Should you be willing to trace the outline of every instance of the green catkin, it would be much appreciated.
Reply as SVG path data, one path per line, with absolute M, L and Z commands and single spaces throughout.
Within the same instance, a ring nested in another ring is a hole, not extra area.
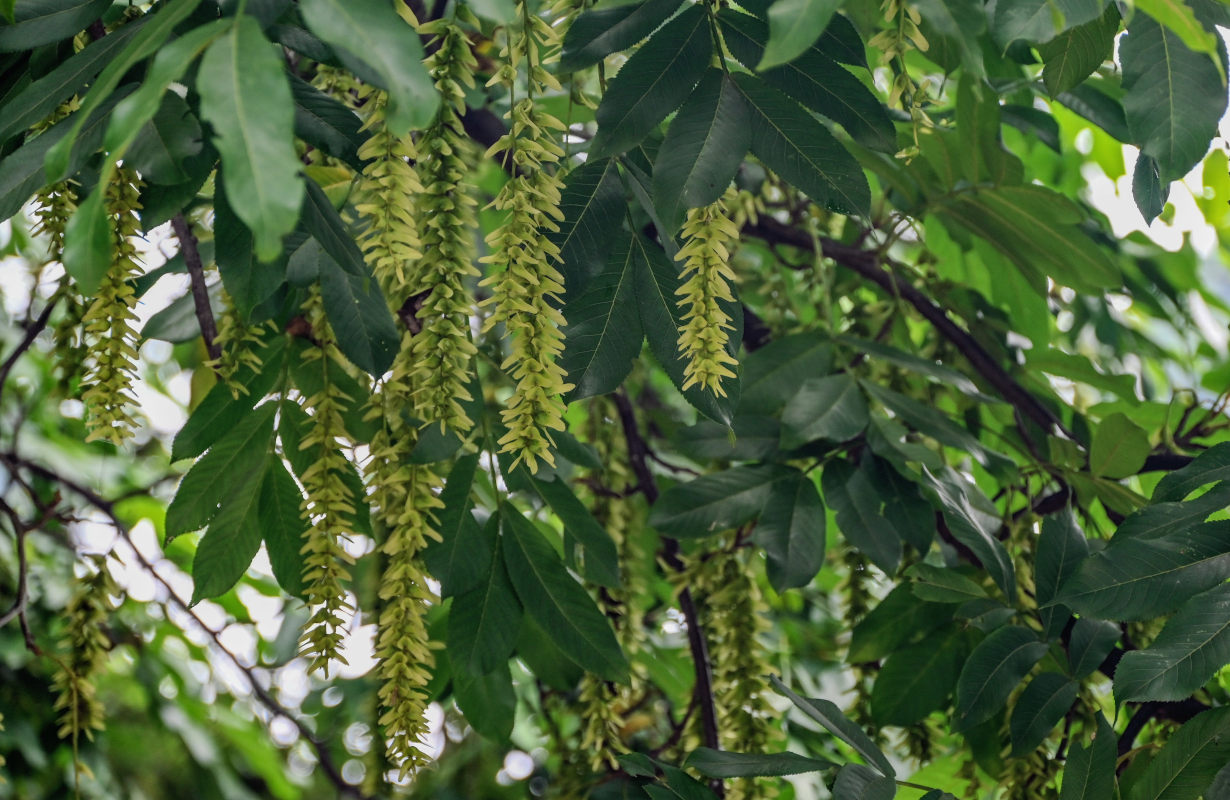
M 138 337 L 133 325 L 138 320 L 133 310 L 136 302 L 135 291 L 130 281 L 140 270 L 133 239 L 141 233 L 136 212 L 139 208 L 140 181 L 135 172 L 121 167 L 110 185 L 106 187 L 106 204 L 111 226 L 112 261 L 95 298 L 83 317 L 87 351 L 82 399 L 87 409 L 87 441 L 106 440 L 118 445 L 133 435 L 135 423 L 130 413 L 130 407 L 135 401 L 130 392 L 135 377 Z
M 303 580 L 306 600 L 312 612 L 301 638 L 301 655 L 308 659 L 310 672 L 323 671 L 327 678 L 332 662 L 346 663 L 339 653 L 343 627 L 353 607 L 347 599 L 343 585 L 348 578 L 352 559 L 343 547 L 351 537 L 356 500 L 343 477 L 349 464 L 337 445 L 347 434 L 341 413 L 343 404 L 351 400 L 332 381 L 331 372 L 338 368 L 332 354 L 336 347 L 324 314 L 318 290 L 314 289 L 303 309 L 319 346 L 304 351 L 304 362 L 318 362 L 323 387 L 303 403 L 312 412 L 311 423 L 300 445 L 301 449 L 317 452 L 317 460 L 300 476 L 306 495 L 302 509 L 311 525 L 305 536 Z
M 111 598 L 120 593 L 101 555 L 88 558 L 90 568 L 87 574 L 77 578 L 75 588 L 64 613 L 67 625 L 61 644 L 65 655 L 57 660 L 60 667 L 54 679 L 54 687 L 58 695 L 54 707 L 60 714 L 59 737 L 72 740 L 75 755 L 81 734 L 92 740 L 94 732 L 103 729 L 104 709 L 96 694 L 94 678 L 103 671 L 111 645 L 103 627 L 112 609 Z
M 213 369 L 219 380 L 227 384 L 236 399 L 248 390 L 235 378 L 240 369 L 245 367 L 258 372 L 264 365 L 259 353 L 264 325 L 247 325 L 241 315 L 224 291 L 223 298 L 225 310 L 217 319 L 218 331 L 214 341 L 219 351 L 219 357 L 206 362 L 206 366 Z
M 412 339 L 412 349 L 415 409 L 424 423 L 435 423 L 463 435 L 474 426 L 461 404 L 472 399 L 467 387 L 476 350 L 470 336 L 470 321 L 474 312 L 472 295 L 465 283 L 481 274 L 473 265 L 474 189 L 466 180 L 470 146 L 460 118 L 465 108 L 465 88 L 474 86 L 472 75 L 478 66 L 464 31 L 454 21 L 441 19 L 420 27 L 420 34 L 432 34 L 438 48 L 426 62 L 442 99 L 441 111 L 420 140 L 418 170 L 424 187 L 416 199 L 416 214 L 422 253 L 409 294 L 422 300 L 417 316 L 422 328 Z
M 514 172 L 490 206 L 506 215 L 502 224 L 486 238 L 492 254 L 481 260 L 497 268 L 479 285 L 491 288 L 493 294 L 482 303 L 493 310 L 484 325 L 484 332 L 503 322 L 510 346 L 501 367 L 509 371 L 516 384 L 501 416 L 508 432 L 498 440 L 503 452 L 514 455 L 513 467 L 523 462 L 535 473 L 540 460 L 554 466 L 551 431 L 563 431 L 564 396 L 572 387 L 557 360 L 563 349 L 563 318 L 558 308 L 564 289 L 562 275 L 558 272 L 559 251 L 548 235 L 558 230 L 562 182 L 554 170 L 564 153 L 552 132 L 565 129 L 563 123 L 539 109 L 534 96 L 548 90 L 560 91 L 559 83 L 544 66 L 559 55 L 559 34 L 546 21 L 532 13 L 523 0 L 516 5 L 521 25 L 508 31 L 508 41 L 502 52 L 504 62 L 488 84 L 503 84 L 513 96 L 508 118 L 510 130 L 488 150 L 487 157 L 495 157 Z M 528 95 L 517 99 L 518 69 L 524 62 Z
M 707 206 L 690 210 L 682 230 L 685 241 L 676 258 L 683 263 L 682 275 L 687 279 L 677 291 L 684 321 L 679 330 L 678 348 L 686 360 L 683 388 L 699 385 L 719 396 L 726 396 L 720 381 L 736 376 L 732 369 L 737 363 L 727 349 L 733 324 L 731 318 L 722 308 L 720 302 L 733 302 L 730 286 L 736 279 L 730 264 L 732 250 L 739 237 L 739 230 L 727 210 L 737 197 L 731 188 L 721 199 Z
M 87 308 L 86 303 L 74 289 L 72 279 L 64 272 L 50 301 L 59 305 L 61 313 L 53 331 L 57 365 L 64 380 L 70 380 L 80 374 L 86 355 L 82 334 L 83 321 Z M 35 209 L 35 224 L 33 232 L 48 237 L 48 261 L 62 263 L 64 237 L 68 222 L 77 207 L 77 188 L 75 182 L 66 180 L 55 184 L 39 192 Z

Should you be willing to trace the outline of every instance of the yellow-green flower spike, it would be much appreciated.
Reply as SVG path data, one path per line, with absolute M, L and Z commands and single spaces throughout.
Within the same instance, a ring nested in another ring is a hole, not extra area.
M 346 663 L 339 650 L 346 618 L 354 609 L 347 599 L 343 584 L 348 578 L 352 559 L 343 547 L 350 540 L 356 501 L 343 478 L 349 464 L 337 445 L 347 434 L 341 414 L 343 403 L 349 400 L 331 380 L 331 371 L 338 368 L 332 356 L 335 344 L 323 312 L 318 291 L 314 290 L 305 307 L 305 313 L 319 346 L 306 351 L 303 360 L 319 362 L 323 388 L 305 400 L 305 406 L 312 411 L 311 425 L 300 445 L 302 450 L 316 451 L 317 459 L 300 477 L 306 496 L 302 510 L 312 524 L 305 536 L 303 573 L 305 597 L 312 612 L 301 639 L 301 654 L 309 660 L 309 672 L 322 671 L 327 676 L 332 662 Z
M 553 465 L 551 430 L 564 430 L 562 398 L 572 387 L 557 360 L 563 349 L 563 318 L 557 308 L 564 289 L 562 275 L 558 272 L 559 250 L 547 237 L 558 228 L 562 182 L 552 170 L 564 154 L 552 134 L 566 126 L 537 107 L 533 95 L 560 85 L 542 65 L 558 55 L 559 41 L 556 31 L 519 1 L 517 8 L 521 25 L 511 32 L 502 54 L 506 62 L 492 79 L 515 93 L 519 63 L 525 62 L 529 95 L 513 103 L 508 116 L 511 130 L 488 150 L 514 172 L 491 205 L 506 215 L 503 224 L 486 238 L 493 254 L 481 260 L 498 268 L 479 285 L 492 287 L 492 295 L 483 303 L 493 309 L 484 326 L 485 331 L 503 322 L 511 348 L 501 367 L 509 371 L 516 384 L 502 416 L 508 431 L 499 441 L 502 451 L 514 455 L 514 466 L 523 462 L 535 473 L 540 460 Z
M 81 734 L 92 740 L 94 732 L 103 728 L 104 709 L 96 694 L 93 678 L 102 671 L 109 654 L 110 642 L 105 632 L 105 624 L 112 607 L 111 597 L 119 594 L 119 590 L 107 568 L 104 557 L 97 556 L 89 558 L 90 572 L 77 579 L 74 591 L 63 613 L 67 623 L 62 642 L 63 657 L 56 659 L 60 667 L 54 679 L 57 698 L 54 708 L 61 712 L 58 734 L 62 739 L 71 739 L 75 748 Z
M 438 117 L 420 139 L 418 169 L 424 188 L 415 201 L 423 256 L 416 266 L 410 295 L 423 298 L 416 316 L 422 327 L 411 337 L 415 410 L 420 419 L 463 434 L 474 426 L 460 404 L 471 399 L 467 386 L 476 349 L 470 335 L 470 320 L 474 312 L 472 295 L 465 283 L 480 274 L 474 265 L 473 231 L 475 226 L 473 187 L 466 182 L 470 146 L 459 116 L 465 109 L 464 89 L 473 86 L 472 74 L 478 67 L 463 29 L 451 20 L 438 20 L 420 28 L 420 33 L 435 34 L 436 50 L 426 62 L 443 101 Z
M 112 226 L 112 262 L 95 299 L 84 315 L 87 354 L 83 398 L 87 411 L 87 441 L 103 439 L 118 445 L 133 434 L 134 421 L 128 409 L 135 401 L 130 392 L 136 370 L 137 342 L 134 288 L 128 281 L 140 272 L 133 237 L 140 235 L 140 225 L 136 213 L 139 208 L 140 180 L 132 170 L 118 169 L 114 180 L 106 189 L 106 203 Z
M 732 320 L 721 308 L 720 302 L 733 300 L 729 286 L 736 278 L 730 264 L 731 253 L 740 231 L 727 213 L 727 202 L 736 196 L 729 190 L 726 195 L 711 205 L 689 211 L 683 229 L 685 241 L 676 258 L 682 262 L 685 281 L 677 291 L 684 322 L 679 331 L 679 349 L 687 361 L 684 374 L 684 390 L 698 384 L 719 396 L 726 396 L 720 381 L 736 375 L 732 369 L 737 363 L 727 350 Z

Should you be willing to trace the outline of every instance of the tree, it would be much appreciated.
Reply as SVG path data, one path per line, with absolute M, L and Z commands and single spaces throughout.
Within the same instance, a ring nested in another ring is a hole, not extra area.
M 1230 245 L 1230 175 L 1218 125 L 1227 107 L 1226 6 L 1211 0 L 1011 0 L 635 2 L 304 0 L 0 1 L 0 218 L 8 218 L 0 376 L 0 755 L 0 797 L 380 797 L 811 798 L 1008 798 L 1216 800 L 1230 791 L 1230 455 L 1225 248 Z M 1137 211 L 1110 213 L 1106 194 L 1130 184 Z

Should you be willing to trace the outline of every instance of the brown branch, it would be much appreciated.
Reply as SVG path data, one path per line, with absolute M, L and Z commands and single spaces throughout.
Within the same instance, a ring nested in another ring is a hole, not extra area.
M 105 515 L 128 544 L 138 562 L 167 592 L 169 601 L 176 606 L 210 637 L 217 648 L 244 676 L 255 698 L 271 712 L 290 721 L 315 752 L 319 766 L 341 795 L 361 800 L 373 800 L 370 796 L 345 780 L 326 745 L 320 741 L 302 719 L 283 706 L 263 687 L 251 668 L 244 664 L 235 654 L 222 644 L 219 632 L 207 625 L 177 593 L 171 585 L 142 554 L 132 540 L 127 526 L 118 518 L 112 501 L 106 499 L 90 488 L 41 465 L 10 452 L 0 454 L 0 462 L 4 462 L 10 469 L 22 468 L 47 480 L 55 482 L 77 495 Z
M 696 679 L 693 693 L 700 711 L 703 745 L 719 750 L 718 729 L 711 668 L 706 642 L 695 603 L 689 588 L 685 587 L 680 591 L 679 603 L 685 622 Z M 638 481 L 637 487 L 650 505 L 654 505 L 660 495 L 653 475 L 648 466 L 650 455 L 649 447 L 639 431 L 631 402 L 622 390 L 612 394 L 627 443 L 629 462 Z M 675 538 L 663 537 L 664 547 L 663 558 L 672 569 L 681 572 L 686 568 L 679 555 L 679 543 Z M 714 791 L 723 796 L 723 788 L 720 780 L 713 783 Z
M 171 221 L 172 227 L 179 241 L 191 283 L 191 289 L 196 315 L 207 351 L 211 359 L 216 360 L 221 356 L 221 350 L 216 340 L 218 333 L 209 298 L 208 288 L 205 283 L 204 268 L 198 246 L 198 241 L 182 213 L 174 215 Z
M 9 375 L 22 355 L 30 349 L 38 335 L 46 328 L 55 305 L 55 299 L 49 301 L 37 318 L 27 323 L 25 335 L 15 348 L 0 366 L 0 398 L 6 388 Z

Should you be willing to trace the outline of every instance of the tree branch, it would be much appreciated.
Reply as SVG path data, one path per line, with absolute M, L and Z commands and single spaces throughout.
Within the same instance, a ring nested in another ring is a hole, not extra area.
M 9 375 L 22 355 L 30 349 L 38 335 L 46 328 L 55 305 L 55 299 L 49 301 L 37 318 L 28 323 L 23 338 L 0 366 L 0 397 L 2 397 L 7 384 Z
M 179 212 L 171 220 L 172 227 L 179 241 L 191 283 L 191 290 L 196 314 L 207 351 L 211 359 L 217 360 L 222 352 L 216 341 L 218 333 L 209 298 L 208 288 L 205 283 L 204 268 L 198 246 L 198 241 L 183 215 Z

